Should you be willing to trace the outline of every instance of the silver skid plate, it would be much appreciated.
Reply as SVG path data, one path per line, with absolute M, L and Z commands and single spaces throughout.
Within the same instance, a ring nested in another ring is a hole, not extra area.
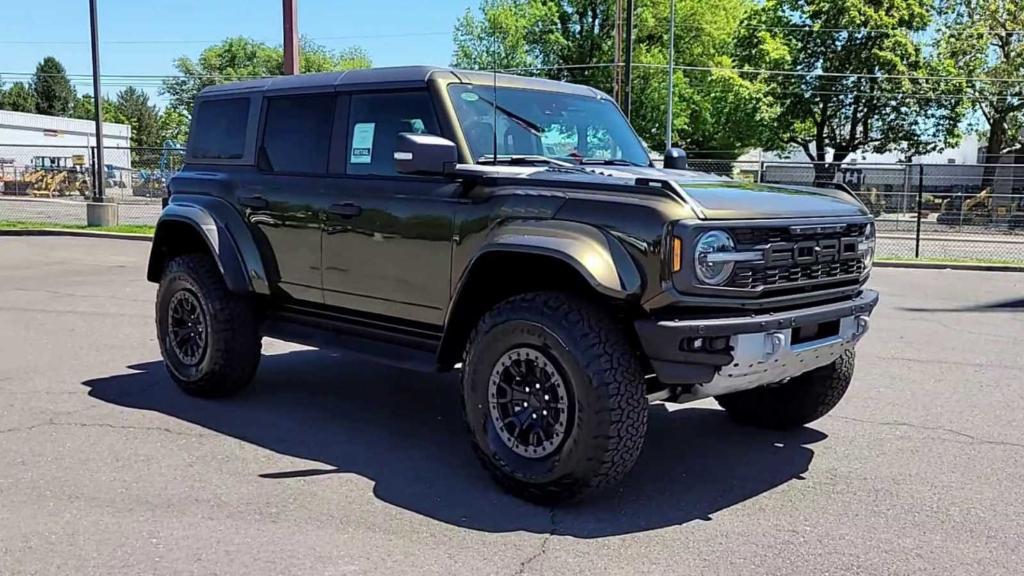
M 738 335 L 731 337 L 730 341 L 733 351 L 734 362 L 721 368 L 710 383 L 695 386 L 691 393 L 683 396 L 680 401 L 690 401 L 739 391 L 779 382 L 836 361 L 847 350 L 852 350 L 856 344 L 868 331 L 869 321 L 867 316 L 860 315 L 841 318 L 838 335 L 793 345 L 792 340 L 792 329 Z

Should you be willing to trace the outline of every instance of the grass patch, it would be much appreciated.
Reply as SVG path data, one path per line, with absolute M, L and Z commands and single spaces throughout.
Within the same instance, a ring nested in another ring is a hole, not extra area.
M 932 258 L 924 257 L 920 258 L 906 257 L 886 257 L 877 259 L 878 262 L 905 263 L 921 262 L 925 263 L 944 264 L 974 264 L 1024 267 L 1024 262 L 1017 260 L 1012 260 L 981 258 Z
M 92 227 L 88 227 L 84 225 L 47 223 L 20 221 L 4 221 L 0 220 L 0 230 L 26 230 L 49 229 L 74 230 L 83 230 L 105 232 L 153 235 L 156 227 L 149 225 L 127 225 Z

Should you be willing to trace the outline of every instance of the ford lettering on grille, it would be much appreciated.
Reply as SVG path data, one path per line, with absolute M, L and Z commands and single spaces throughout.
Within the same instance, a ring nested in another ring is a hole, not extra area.
M 859 258 L 858 249 L 859 240 L 855 238 L 843 238 L 841 239 L 809 240 L 795 243 L 779 242 L 768 244 L 764 250 L 764 262 L 768 265 L 783 265 L 793 263 L 801 265 L 808 264 L 837 262 L 844 259 L 852 259 Z

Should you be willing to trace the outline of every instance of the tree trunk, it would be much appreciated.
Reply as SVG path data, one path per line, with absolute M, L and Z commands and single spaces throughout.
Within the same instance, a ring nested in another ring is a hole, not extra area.
M 992 187 L 994 184 L 997 171 L 997 166 L 1001 160 L 1006 138 L 1006 125 L 1005 118 L 996 116 L 990 124 L 990 129 L 988 142 L 986 148 L 982 184 L 982 189 Z

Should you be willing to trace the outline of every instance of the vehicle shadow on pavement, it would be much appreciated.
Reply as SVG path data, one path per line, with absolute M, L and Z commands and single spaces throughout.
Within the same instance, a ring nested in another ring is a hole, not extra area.
M 296 470 L 269 470 L 259 475 L 269 482 L 286 482 L 293 478 L 319 476 L 325 490 L 332 490 L 332 474 L 357 474 L 375 482 L 374 495 L 383 501 L 449 524 L 486 532 L 524 531 L 592 538 L 626 534 L 711 519 L 714 514 L 794 480 L 807 471 L 814 452 L 806 446 L 827 437 L 821 432 L 807 428 L 791 432 L 765 432 L 735 425 L 718 409 L 686 408 L 669 411 L 664 405 L 652 405 L 647 445 L 634 470 L 618 488 L 578 504 L 549 509 L 518 500 L 496 488 L 474 459 L 461 419 L 456 379 L 450 375 L 425 375 L 326 352 L 308 350 L 265 356 L 253 387 L 237 398 L 211 402 L 186 396 L 170 381 L 160 361 L 128 367 L 137 372 L 86 381 L 90 396 L 116 406 L 157 412 L 275 452 L 324 464 Z

